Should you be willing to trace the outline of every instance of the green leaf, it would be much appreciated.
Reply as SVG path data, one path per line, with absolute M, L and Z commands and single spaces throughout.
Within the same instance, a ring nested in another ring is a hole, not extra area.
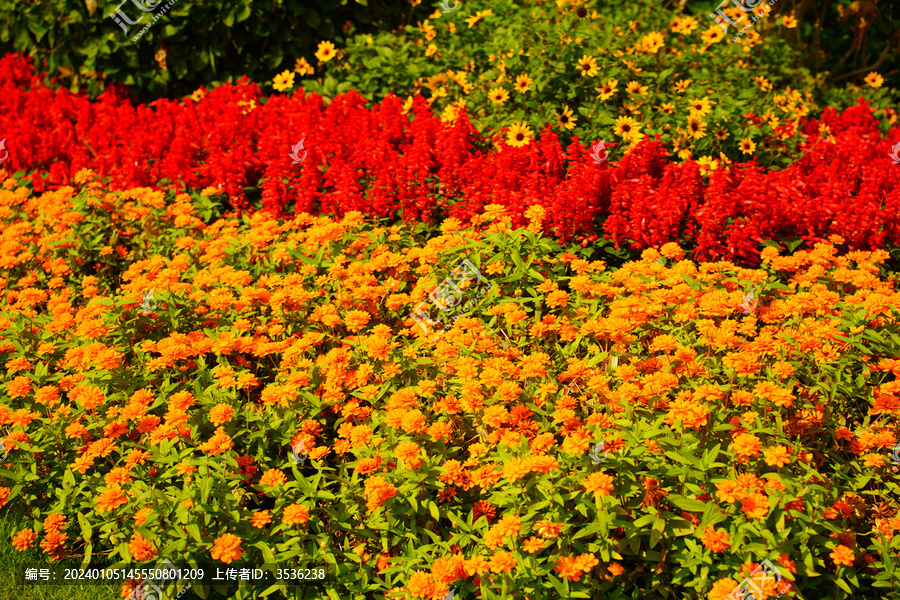
M 86 518 L 80 511 L 77 515 L 77 519 L 82 533 L 82 537 L 85 541 L 89 543 L 91 539 L 92 535 L 92 529 L 89 523 Z
M 429 500 L 428 507 L 429 511 L 432 517 L 436 520 L 440 520 L 440 513 L 439 508 L 435 502 Z
M 578 531 L 576 534 L 572 536 L 572 539 L 577 539 L 598 533 L 601 529 L 602 525 L 598 522 L 594 522 Z
M 685 282 L 694 290 L 701 290 L 702 285 L 694 279 L 684 273 L 680 273 L 680 275 Z
M 201 493 L 201 500 L 203 505 L 207 505 L 210 492 L 214 481 L 214 477 L 209 474 L 207 476 L 202 478 L 200 489 Z
M 184 526 L 186 530 L 197 543 L 202 543 L 202 539 L 199 527 L 196 523 L 189 523 Z
M 670 495 L 666 498 L 671 501 L 674 505 L 683 510 L 689 512 L 704 512 L 707 507 L 707 503 L 677 495 Z
M 252 545 L 261 551 L 263 558 L 265 563 L 275 564 L 277 562 L 274 555 L 271 550 L 265 542 L 260 541 Z

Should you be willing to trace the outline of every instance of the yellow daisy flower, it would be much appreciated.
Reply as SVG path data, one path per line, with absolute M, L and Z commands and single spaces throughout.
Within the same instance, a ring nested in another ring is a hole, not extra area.
M 739 148 L 742 154 L 753 154 L 756 148 L 756 144 L 749 138 L 744 138 L 739 144 Z
M 620 116 L 616 121 L 614 130 L 616 135 L 620 136 L 629 141 L 635 141 L 643 137 L 639 130 L 641 125 L 631 117 L 624 116 Z
M 489 91 L 488 98 L 495 104 L 502 105 L 509 97 L 509 93 L 505 89 L 501 88 L 495 88 Z
M 695 30 L 698 26 L 698 22 L 696 18 L 688 16 L 686 17 L 677 17 L 670 26 L 670 28 L 674 33 L 688 34 Z
M 526 74 L 522 74 L 517 77 L 514 87 L 517 92 L 523 93 L 529 90 L 532 82 L 532 79 Z
M 600 95 L 601 100 L 605 101 L 611 97 L 616 91 L 618 83 L 618 80 L 614 79 L 611 79 L 606 82 L 600 87 L 595 89 Z
M 578 67 L 583 76 L 594 77 L 599 71 L 596 61 L 591 55 L 584 55 L 579 61 Z
M 529 144 L 532 138 L 533 134 L 527 123 L 513 123 L 508 132 L 507 137 L 507 144 L 513 147 L 521 147 Z
M 478 11 L 476 14 L 466 18 L 465 21 L 468 25 L 470 29 L 476 24 L 483 18 L 492 14 L 492 9 L 488 9 L 484 11 Z
M 307 62 L 305 58 L 301 57 L 301 58 L 296 59 L 294 70 L 294 72 L 298 73 L 301 77 L 308 74 L 311 75 L 314 73 L 313 67 Z
M 765 91 L 773 89 L 772 83 L 763 76 L 758 76 L 753 79 L 760 87 L 762 91 Z
M 717 25 L 713 25 L 701 35 L 701 40 L 708 46 L 709 46 L 722 40 L 725 36 L 725 32 Z
M 645 95 L 649 89 L 648 86 L 641 86 L 639 82 L 635 81 L 632 81 L 627 84 L 626 91 L 632 94 Z
M 322 62 L 327 62 L 333 58 L 337 54 L 334 43 L 327 41 L 323 41 L 318 44 L 318 48 L 315 56 Z
M 691 108 L 690 111 L 692 116 L 702 117 L 703 116 L 711 111 L 711 105 L 715 104 L 706 97 L 698 99 L 693 99 L 688 101 Z
M 283 73 L 276 75 L 273 81 L 273 88 L 277 91 L 281 91 L 292 88 L 294 84 L 294 73 L 286 70 Z
M 575 122 L 578 118 L 573 116 L 573 112 L 570 110 L 568 106 L 565 106 L 562 113 L 557 115 L 557 123 L 559 127 L 566 130 L 572 130 L 575 126 Z
M 880 88 L 884 81 L 883 77 L 878 73 L 873 71 L 868 74 L 864 80 L 866 84 L 875 89 Z
M 706 136 L 706 124 L 697 116 L 690 116 L 688 119 L 688 126 L 687 128 L 690 135 L 695 139 L 700 139 Z
M 641 49 L 648 54 L 654 54 L 665 45 L 664 36 L 659 31 L 653 31 L 644 36 L 641 41 Z

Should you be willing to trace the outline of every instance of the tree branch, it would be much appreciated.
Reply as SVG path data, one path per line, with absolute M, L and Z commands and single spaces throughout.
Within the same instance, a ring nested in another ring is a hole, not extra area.
M 890 58 L 891 59 L 900 54 L 900 45 L 898 45 L 897 51 L 888 55 L 889 52 L 892 48 L 893 39 L 885 48 L 881 55 L 875 63 L 870 66 L 855 70 L 837 77 L 833 78 L 832 82 L 837 82 L 845 79 L 849 79 L 870 71 L 874 71 L 883 64 Z M 894 38 L 900 38 L 900 30 L 894 36 Z

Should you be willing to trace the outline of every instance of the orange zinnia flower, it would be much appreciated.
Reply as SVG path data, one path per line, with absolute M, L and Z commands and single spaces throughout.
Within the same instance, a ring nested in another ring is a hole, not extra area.
M 199 446 L 200 450 L 210 455 L 214 455 L 225 452 L 233 447 L 232 439 L 225 433 L 223 427 L 218 427 L 214 435 L 205 443 Z
M 413 469 L 417 468 L 421 465 L 421 461 L 419 458 L 420 447 L 416 444 L 411 442 L 406 442 L 398 445 L 395 451 L 395 456 L 399 462 L 407 468 Z
M 432 424 L 426 431 L 427 435 L 435 441 L 439 441 L 444 438 L 448 438 L 453 430 L 453 426 L 449 423 L 441 421 Z
M 376 476 L 368 479 L 365 485 L 365 491 L 367 498 L 367 508 L 371 511 L 376 510 L 385 501 L 396 495 L 396 487 L 389 483 L 381 476 Z
M 32 547 L 38 536 L 32 529 L 25 529 L 20 531 L 13 537 L 12 544 L 20 552 Z
M 503 468 L 502 475 L 510 482 L 515 482 L 521 479 L 531 471 L 531 470 L 525 459 L 512 458 Z
M 573 566 L 587 573 L 595 566 L 599 564 L 599 560 L 592 554 L 584 553 L 575 558 Z
M 794 398 L 793 394 L 791 390 L 782 388 L 769 381 L 765 381 L 757 384 L 754 388 L 754 394 L 763 399 L 767 399 L 777 406 L 782 407 L 789 407 L 793 404 Z
M 309 519 L 309 512 L 304 506 L 296 504 L 291 504 L 285 508 L 282 520 L 284 523 L 289 525 L 298 524 L 305 525 Z
M 768 496 L 758 491 L 754 491 L 746 495 L 741 501 L 742 506 L 741 509 L 749 519 L 761 519 L 767 516 L 769 508 Z
M 85 474 L 90 467 L 93 466 L 94 460 L 93 458 L 85 454 L 76 457 L 75 461 L 69 465 L 72 470 L 80 473 Z
M 376 566 L 379 571 L 381 571 L 389 567 L 390 563 L 390 557 L 384 554 L 380 554 L 376 561 Z
M 11 398 L 26 397 L 33 387 L 33 386 L 29 378 L 25 376 L 19 376 L 6 384 L 7 395 Z
M 529 538 L 523 542 L 522 546 L 525 551 L 529 553 L 534 553 L 539 551 L 546 546 L 546 541 L 534 536 Z
M 52 407 L 56 405 L 59 401 L 59 390 L 56 386 L 46 385 L 36 390 L 35 394 L 35 398 L 38 403 L 45 404 Z
M 60 529 L 64 524 L 66 520 L 66 516 L 56 513 L 52 513 L 46 517 L 43 523 L 43 528 L 45 533 L 48 533 L 56 531 L 60 531 Z
M 349 332 L 357 332 L 364 327 L 371 320 L 371 315 L 365 311 L 355 310 L 347 313 L 344 320 L 345 324 Z
M 583 480 L 583 486 L 586 491 L 594 493 L 595 497 L 609 496 L 611 491 L 614 489 L 612 477 L 602 472 L 594 473 Z
M 868 467 L 879 467 L 884 466 L 885 462 L 884 456 L 879 455 L 869 453 L 871 454 L 867 454 L 863 457 L 864 461 L 864 465 Z
M 229 564 L 235 560 L 240 559 L 243 555 L 240 538 L 232 534 L 223 534 L 215 540 L 211 555 L 214 560 L 221 560 L 224 564 Z
M 732 503 L 741 499 L 746 495 L 746 489 L 736 481 L 725 481 L 725 482 L 715 484 L 718 488 L 716 495 L 725 502 Z
M 105 457 L 117 449 L 117 447 L 112 440 L 103 439 L 90 443 L 85 454 L 90 458 L 101 457 Z
M 287 478 L 283 472 L 277 469 L 269 469 L 261 478 L 259 483 L 266 486 L 277 487 L 287 482 Z
M 114 510 L 128 502 L 124 492 L 120 488 L 116 488 L 101 494 L 97 499 L 96 504 L 98 512 L 104 513 L 110 510 Z
M 132 479 L 132 477 L 124 467 L 118 467 L 113 469 L 104 476 L 106 486 L 112 488 L 120 487 L 124 484 L 129 483 Z
M 358 460 L 354 472 L 360 474 L 368 474 L 373 473 L 378 470 L 382 463 L 385 459 L 381 456 L 373 456 L 375 457 L 362 458 Z
M 407 584 L 407 588 L 410 594 L 416 598 L 420 598 L 431 599 L 434 594 L 434 590 L 435 586 L 432 578 L 429 574 L 422 572 L 416 572 L 411 575 Z
M 546 539 L 551 539 L 558 536 L 565 523 L 556 523 L 548 521 L 537 521 L 535 525 L 540 536 Z
M 515 559 L 511 553 L 503 551 L 497 551 L 491 558 L 489 562 L 490 571 L 494 573 L 507 573 L 512 571 L 516 564 Z
M 579 581 L 582 575 L 582 571 L 576 564 L 576 559 L 573 557 L 560 557 L 557 562 L 557 564 L 554 568 L 561 578 L 571 581 Z
M 91 385 L 80 385 L 70 392 L 70 398 L 74 400 L 86 410 L 91 410 L 102 405 L 106 399 L 103 391 L 98 387 Z
M 744 462 L 748 460 L 752 457 L 758 457 L 760 448 L 762 447 L 762 442 L 755 436 L 751 434 L 745 433 L 737 436 L 732 445 L 732 449 L 737 456 L 740 462 Z
M 838 545 L 829 555 L 834 561 L 836 565 L 841 565 L 852 566 L 855 556 L 852 550 L 846 546 L 842 545 Z
M 256 512 L 250 517 L 251 525 L 255 528 L 263 528 L 266 524 L 270 523 L 272 519 L 271 514 L 269 510 L 265 510 Z
M 732 544 L 729 542 L 730 534 L 724 530 L 721 529 L 717 531 L 711 524 L 704 531 L 701 537 L 701 539 L 704 545 L 713 552 L 719 553 L 725 551 Z
M 54 559 L 58 559 L 62 557 L 63 546 L 67 538 L 67 534 L 53 531 L 47 534 L 41 542 L 40 545 L 44 552 Z
M 790 449 L 783 445 L 780 445 L 764 450 L 764 455 L 767 465 L 772 466 L 783 467 L 791 462 L 791 454 Z
M 725 578 L 716 582 L 713 586 L 708 596 L 709 600 L 725 600 L 730 597 L 731 597 L 732 593 L 738 585 L 738 582 L 730 578 Z
M 140 533 L 136 533 L 128 545 L 129 552 L 135 560 L 142 562 L 151 559 L 157 555 L 157 552 L 151 543 L 143 538 L 143 537 Z
M 264 405 L 272 405 L 287 406 L 290 401 L 295 398 L 297 392 L 287 385 L 269 384 L 262 390 L 261 399 Z
M 425 428 L 426 419 L 424 415 L 421 411 L 415 409 L 405 413 L 401 420 L 401 428 L 407 433 L 414 433 L 423 431 Z
M 209 415 L 210 422 L 217 427 L 223 423 L 231 421 L 232 415 L 236 412 L 229 404 L 220 403 L 211 409 Z

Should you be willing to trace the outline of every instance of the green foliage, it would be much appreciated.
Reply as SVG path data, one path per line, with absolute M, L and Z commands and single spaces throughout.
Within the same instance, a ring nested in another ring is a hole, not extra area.
M 334 38 L 349 21 L 363 28 L 396 24 L 407 15 L 408 3 L 400 0 L 374 3 L 370 8 L 365 0 L 343 0 L 339 2 L 313 3 L 296 0 L 274 0 L 267 2 L 212 0 L 176 0 L 158 3 L 152 13 L 141 12 L 134 1 L 123 3 L 121 10 L 129 20 L 141 22 L 129 26 L 127 34 L 109 17 L 119 8 L 118 0 L 52 0 L 40 3 L 0 0 L 0 52 L 23 52 L 45 62 L 49 72 L 61 75 L 73 90 L 84 86 L 93 94 L 98 93 L 111 81 L 132 85 L 145 98 L 184 95 L 199 87 L 247 75 L 256 80 L 270 80 L 272 71 L 293 66 L 296 58 L 312 55 L 319 41 Z M 134 38 L 146 25 L 152 23 L 150 30 L 135 42 Z

